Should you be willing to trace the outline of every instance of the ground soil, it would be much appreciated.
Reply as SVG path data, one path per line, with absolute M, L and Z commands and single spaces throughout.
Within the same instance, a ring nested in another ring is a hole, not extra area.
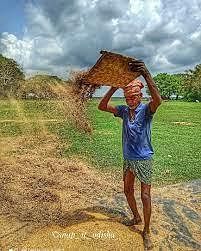
M 123 193 L 122 172 L 110 173 L 97 170 L 84 161 L 73 156 L 69 159 L 62 158 L 60 154 L 62 145 L 57 137 L 44 131 L 40 134 L 18 137 L 6 137 L 0 139 L 0 146 L 2 150 L 0 154 L 0 242 L 0 250 L 34 248 L 52 250 L 146 250 L 146 246 L 143 242 L 142 235 L 143 225 L 132 227 L 128 227 L 122 224 L 122 219 L 128 218 L 132 216 Z M 190 182 L 171 185 L 163 187 L 152 187 L 152 203 L 151 236 L 154 246 L 153 250 L 201 250 L 201 243 L 199 243 L 201 220 L 201 203 L 200 190 L 201 180 L 196 180 Z M 140 198 L 140 189 L 139 181 L 136 185 L 135 195 L 139 209 L 142 217 L 142 204 Z

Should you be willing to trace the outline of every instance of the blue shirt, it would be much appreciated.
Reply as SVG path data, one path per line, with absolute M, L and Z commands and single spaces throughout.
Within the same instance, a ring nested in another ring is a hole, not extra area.
M 148 103 L 144 104 L 141 102 L 135 110 L 135 117 L 134 121 L 129 121 L 129 107 L 125 105 L 120 105 L 116 106 L 117 110 L 118 111 L 116 115 L 114 114 L 115 117 L 119 117 L 123 119 L 122 136 L 123 155 L 124 159 L 133 160 L 151 159 L 154 152 L 151 142 L 151 131 L 153 114 L 150 110 Z

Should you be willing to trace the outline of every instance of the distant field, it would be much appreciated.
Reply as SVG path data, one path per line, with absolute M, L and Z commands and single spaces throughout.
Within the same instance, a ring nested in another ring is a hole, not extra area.
M 93 131 L 92 135 L 87 135 L 77 130 L 64 121 L 66 118 L 63 113 L 59 113 L 56 107 L 56 101 L 14 101 L 10 102 L 6 100 L 0 101 L 0 137 L 15 137 L 20 135 L 32 133 L 45 128 L 53 133 L 58 134 L 63 142 L 71 146 L 63 149 L 61 154 L 66 157 L 76 155 L 80 156 L 98 168 L 103 169 L 111 169 L 115 171 L 117 169 L 122 169 L 121 129 L 121 118 L 116 118 L 111 114 L 106 112 L 102 112 L 97 109 L 99 99 L 97 98 L 88 103 L 88 114 L 93 127 Z M 154 182 L 157 184 L 171 183 L 201 178 L 201 103 L 191 103 L 176 101 L 169 102 L 163 102 L 154 116 L 152 128 L 152 143 L 155 151 L 154 160 Z M 123 99 L 116 98 L 111 101 L 112 105 L 122 104 Z

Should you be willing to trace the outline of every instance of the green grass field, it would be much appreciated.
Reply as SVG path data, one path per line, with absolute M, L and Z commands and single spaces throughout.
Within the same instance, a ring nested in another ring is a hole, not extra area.
M 115 170 L 122 170 L 121 122 L 122 123 L 121 119 L 115 117 L 110 113 L 99 111 L 97 108 L 99 99 L 94 99 L 88 103 L 88 115 L 91 121 L 93 129 L 92 135 L 88 135 L 83 132 L 77 130 L 64 121 L 65 117 L 63 113 L 59 113 L 54 101 L 14 101 L 0 100 L 0 137 L 15 137 L 21 135 L 37 132 L 41 127 L 41 123 L 37 123 L 38 120 L 50 120 L 43 123 L 48 130 L 58 135 L 63 143 L 70 143 L 70 147 L 62 149 L 62 155 L 66 157 L 76 155 L 86 160 L 97 168 Z M 152 143 L 155 151 L 154 158 L 154 183 L 159 184 L 172 183 L 201 178 L 201 103 L 192 103 L 177 101 L 170 101 L 168 102 L 163 102 L 154 116 L 152 127 Z M 123 104 L 125 100 L 115 98 L 111 102 L 112 105 Z M 51 120 L 60 120 L 56 122 Z

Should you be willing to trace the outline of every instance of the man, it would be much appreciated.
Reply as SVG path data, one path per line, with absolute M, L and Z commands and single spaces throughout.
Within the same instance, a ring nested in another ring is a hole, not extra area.
M 141 60 L 134 60 L 129 64 L 129 68 L 131 71 L 138 72 L 143 76 L 147 83 L 152 99 L 146 104 L 141 103 L 142 94 L 140 90 L 143 86 L 143 84 L 139 84 L 139 80 L 134 81 L 129 85 L 123 88 L 127 105 L 119 105 L 114 107 L 108 104 L 109 101 L 114 92 L 119 88 L 115 87 L 111 87 L 110 89 L 101 100 L 98 107 L 100 110 L 113 113 L 115 117 L 120 117 L 123 119 L 122 138 L 124 163 L 123 164 L 123 171 L 124 191 L 129 205 L 133 214 L 133 219 L 126 225 L 134 225 L 141 224 L 142 220 L 137 209 L 136 202 L 134 195 L 134 182 L 136 176 L 141 182 L 141 198 L 143 206 L 144 223 L 143 236 L 144 241 L 146 241 L 146 246 L 151 248 L 152 245 L 150 237 L 150 231 L 149 227 L 151 214 L 151 196 L 150 192 L 151 188 L 152 168 L 152 157 L 154 153 L 151 143 L 151 130 L 152 118 L 162 101 L 160 94 L 149 71 Z

